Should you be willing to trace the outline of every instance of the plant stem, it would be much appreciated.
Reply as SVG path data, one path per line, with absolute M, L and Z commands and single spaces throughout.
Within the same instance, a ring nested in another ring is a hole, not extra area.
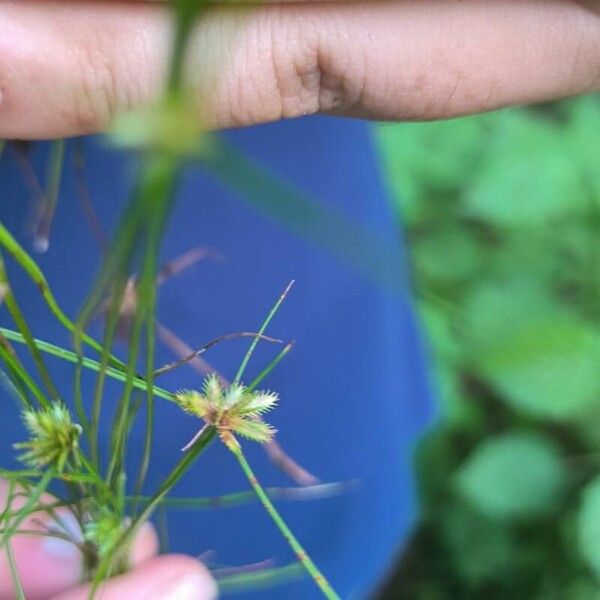
M 135 518 L 132 524 L 122 535 L 113 548 L 112 552 L 101 561 L 94 576 L 90 595 L 91 599 L 95 598 L 99 587 L 106 578 L 110 576 L 112 564 L 115 556 L 117 556 L 126 544 L 130 542 L 141 524 L 148 520 L 155 509 L 159 507 L 161 502 L 191 467 L 215 437 L 216 430 L 211 427 L 205 431 L 190 451 L 184 454 L 142 511 Z
M 10 541 L 6 543 L 5 551 L 7 556 L 7 560 L 13 584 L 13 589 L 15 600 L 26 600 L 21 580 L 16 563 Z
M 42 340 L 34 338 L 35 343 L 40 351 L 77 365 L 80 360 L 82 366 L 93 371 L 98 372 L 103 368 L 100 362 L 90 358 L 81 356 L 71 351 Z M 10 329 L 0 327 L 0 332 L 6 339 L 24 345 L 25 341 L 22 334 Z M 116 369 L 113 367 L 107 367 L 105 373 L 108 376 L 118 381 L 122 382 L 126 382 L 126 374 L 120 369 Z M 174 402 L 174 394 L 161 387 L 153 386 L 154 395 L 163 399 Z M 137 389 L 144 390 L 148 390 L 148 384 L 142 377 L 138 376 L 134 379 L 133 386 Z
M 199 510 L 222 509 L 240 506 L 256 501 L 256 495 L 253 490 L 246 490 L 218 496 L 196 497 L 198 498 L 173 497 L 165 498 L 161 503 L 161 507 L 176 510 Z M 265 492 L 273 501 L 301 502 L 326 499 L 346 493 L 352 486 L 354 482 L 345 483 L 327 483 L 304 487 L 279 487 L 265 488 Z M 150 500 L 150 496 L 133 496 L 126 499 L 129 503 L 146 502 Z
M 340 598 L 331 586 L 325 577 L 314 563 L 277 511 L 264 489 L 259 482 L 246 459 L 240 446 L 230 447 L 232 452 L 236 457 L 243 471 L 263 506 L 290 546 L 305 569 L 311 576 L 326 598 L 330 600 L 340 600 Z
M 51 481 L 55 476 L 56 472 L 50 467 L 44 474 L 40 481 L 32 490 L 24 506 L 20 508 L 14 519 L 5 529 L 0 538 L 0 548 L 7 543 L 23 521 L 33 510 L 41 496 L 45 492 Z
M 55 401 L 59 398 L 58 392 L 46 367 L 41 354 L 34 341 L 33 336 L 27 324 L 26 320 L 14 295 L 11 288 L 6 271 L 1 251 L 0 254 L 0 285 L 5 290 L 3 300 L 17 328 L 22 334 L 26 344 L 31 353 L 35 364 L 39 372 L 40 377 L 49 393 Z M 42 402 L 42 406 L 48 407 L 50 403 Z
M 286 345 L 280 353 L 268 364 L 248 386 L 247 391 L 254 391 L 257 387 L 271 372 L 292 349 L 295 342 L 292 341 Z
M 52 313 L 61 324 L 68 330 L 79 338 L 87 345 L 101 354 L 104 347 L 95 340 L 83 332 L 69 319 L 59 306 L 53 294 L 45 277 L 37 264 L 24 250 L 4 225 L 0 221 L 0 246 L 4 246 L 7 251 L 21 267 L 38 288 L 42 296 Z M 119 369 L 124 369 L 125 365 L 115 357 L 110 355 L 110 365 Z
M 48 171 L 46 185 L 46 189 L 42 206 L 35 232 L 34 243 L 34 248 L 40 252 L 46 252 L 49 246 L 50 234 L 58 200 L 62 175 L 66 144 L 64 138 L 53 142 L 51 146 L 50 155 L 48 163 Z
M 291 289 L 295 282 L 293 279 L 282 293 L 262 324 L 258 332 L 258 336 L 254 338 L 239 368 L 233 381 L 234 385 L 239 383 L 243 375 L 249 361 L 260 339 L 266 330 L 269 324 L 275 315 Z

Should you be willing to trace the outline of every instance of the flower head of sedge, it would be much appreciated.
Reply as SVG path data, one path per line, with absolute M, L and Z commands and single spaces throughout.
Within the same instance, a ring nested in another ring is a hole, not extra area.
M 240 384 L 233 384 L 228 387 L 222 386 L 217 375 L 212 374 L 205 379 L 202 392 L 192 391 L 184 391 L 176 394 L 176 403 L 186 412 L 202 419 L 206 425 L 214 427 L 222 440 L 230 449 L 235 450 L 238 446 L 235 434 L 260 443 L 266 443 L 272 440 L 276 432 L 274 428 L 259 419 L 260 415 L 270 410 L 276 405 L 278 398 L 276 392 L 252 391 Z
M 78 424 L 74 423 L 68 410 L 62 402 L 54 402 L 50 407 L 37 410 L 29 409 L 24 411 L 22 417 L 30 436 L 28 441 L 15 444 L 14 447 L 25 451 L 19 456 L 19 460 L 29 466 L 35 468 L 53 466 L 61 472 L 69 456 L 77 448 L 82 429 Z

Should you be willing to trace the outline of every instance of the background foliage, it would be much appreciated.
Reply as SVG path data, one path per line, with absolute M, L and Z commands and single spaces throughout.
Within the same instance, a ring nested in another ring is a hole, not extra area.
M 417 467 L 422 519 L 385 598 L 443 599 L 448 598 L 566 598 L 582 600 L 600 597 L 600 247 L 598 236 L 600 221 L 600 135 L 600 99 L 596 96 L 548 106 L 514 110 L 442 123 L 379 126 L 378 137 L 408 243 L 419 312 L 428 337 L 440 407 L 438 424 L 418 446 Z

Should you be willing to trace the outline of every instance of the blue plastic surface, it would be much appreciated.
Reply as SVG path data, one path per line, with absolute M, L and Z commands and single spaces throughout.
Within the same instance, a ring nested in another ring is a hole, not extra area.
M 281 512 L 344 598 L 363 598 L 382 575 L 408 533 L 416 513 L 410 461 L 413 444 L 432 417 L 423 356 L 408 298 L 383 292 L 338 259 L 265 218 L 211 177 L 196 170 L 186 173 L 162 255 L 167 261 L 195 245 L 210 245 L 226 257 L 225 263 L 202 262 L 164 285 L 160 291 L 159 318 L 194 348 L 219 334 L 256 329 L 279 292 L 292 277 L 298 281 L 293 292 L 271 326 L 272 335 L 298 341 L 295 349 L 268 379 L 267 386 L 281 393 L 281 405 L 269 418 L 279 430 L 278 439 L 291 454 L 324 481 L 361 480 L 359 488 L 341 497 L 301 503 L 280 503 Z M 228 133 L 230 141 L 321 202 L 332 205 L 370 225 L 396 244 L 397 231 L 389 212 L 367 125 L 356 122 L 317 118 Z M 169 519 L 172 549 L 197 555 L 212 549 L 216 561 L 233 566 L 273 558 L 282 566 L 294 558 L 259 505 L 210 512 L 171 512 Z M 99 251 L 76 201 L 74 180 L 69 168 L 66 173 L 50 251 L 39 259 L 58 298 L 68 313 L 75 315 L 99 263 Z M 134 177 L 134 163 L 97 140 L 86 141 L 89 190 L 105 227 L 113 227 Z M 176 494 L 202 496 L 246 489 L 247 484 L 233 457 L 215 444 L 179 486 Z M 149 490 L 179 457 L 179 448 L 193 435 L 199 423 L 162 401 L 157 406 L 157 434 Z M 0 166 L 0 218 L 26 243 L 27 197 L 18 163 L 9 149 Z M 38 337 L 65 344 L 69 340 L 40 301 L 34 288 L 14 267 L 9 270 Z M 249 598 L 307 599 L 320 597 L 310 581 L 306 580 L 245 595 Z M 217 348 L 207 357 L 221 371 L 232 376 L 249 342 L 242 339 Z M 0 437 L 0 451 L 4 457 L 23 434 L 16 420 L 16 407 L 4 396 Z M 289 485 L 288 480 L 269 463 L 260 447 L 247 444 L 249 457 L 264 485 Z M 199 387 L 202 378 L 184 366 L 161 382 L 170 388 Z M 72 368 L 49 358 L 67 397 L 71 391 Z M 263 343 L 250 366 L 250 374 L 256 373 L 278 349 Z M 172 360 L 174 355 L 161 345 L 157 362 Z M 44 148 L 34 150 L 35 163 L 43 165 Z M 132 446 L 133 454 L 142 446 L 139 431 Z M 0 308 L 0 323 L 8 324 L 7 313 Z M 109 387 L 116 398 L 117 385 Z

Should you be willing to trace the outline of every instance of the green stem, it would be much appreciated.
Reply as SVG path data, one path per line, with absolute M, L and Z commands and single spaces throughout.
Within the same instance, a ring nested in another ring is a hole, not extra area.
M 11 577 L 13 584 L 13 591 L 15 600 L 26 600 L 21 580 L 16 563 L 10 541 L 6 543 L 5 549 Z
M 95 597 L 101 584 L 110 574 L 114 558 L 118 556 L 123 547 L 132 540 L 140 525 L 147 521 L 153 512 L 165 497 L 191 467 L 214 438 L 216 433 L 215 429 L 211 427 L 206 429 L 203 435 L 198 439 L 194 445 L 179 461 L 146 506 L 135 519 L 132 524 L 122 535 L 115 545 L 112 552 L 103 559 L 96 570 L 90 594 L 91 600 Z
M 289 342 L 283 349 L 259 374 L 248 386 L 248 391 L 253 391 L 271 372 L 288 353 L 290 352 L 294 345 L 294 342 Z
M 13 377 L 18 378 L 18 383 L 22 383 L 31 393 L 37 400 L 40 405 L 47 405 L 47 400 L 42 392 L 18 359 L 0 340 L 0 360 L 4 362 L 10 370 Z M 25 395 L 20 395 L 20 398 L 23 403 L 23 407 L 26 409 L 31 407 L 29 400 Z M 21 389 L 17 387 L 15 389 Z
M 15 518 L 5 529 L 0 538 L 0 548 L 7 543 L 23 521 L 30 514 L 40 498 L 45 491 L 56 474 L 55 470 L 51 468 L 44 473 L 42 478 L 39 482 L 33 489 L 29 495 L 27 501 L 23 507 L 19 509 L 18 513 Z
M 28 275 L 38 288 L 42 296 L 52 313 L 63 326 L 90 347 L 100 353 L 103 353 L 103 347 L 95 340 L 83 332 L 67 317 L 58 304 L 40 268 L 35 262 L 25 251 L 15 239 L 5 226 L 0 221 L 0 246 L 4 246 L 7 251 Z M 112 366 L 123 369 L 126 365 L 111 355 L 110 362 Z
M 251 489 L 224 495 L 192 498 L 178 497 L 171 497 L 164 499 L 161 503 L 161 507 L 176 510 L 202 510 L 231 508 L 250 503 L 257 500 L 255 492 Z M 349 489 L 349 484 L 339 483 L 327 483 L 303 487 L 265 488 L 265 492 L 272 500 L 281 501 L 299 502 L 324 499 L 341 494 Z M 129 503 L 146 502 L 150 500 L 150 496 L 134 496 L 126 498 Z
M 90 358 L 78 356 L 76 353 L 37 338 L 34 338 L 35 343 L 40 351 L 77 365 L 80 360 L 83 367 L 93 371 L 98 372 L 103 368 L 100 362 Z M 24 344 L 25 340 L 21 334 L 10 329 L 0 327 L 0 333 L 7 339 L 17 343 Z M 105 372 L 107 376 L 121 382 L 126 382 L 126 375 L 122 370 L 111 367 L 107 367 Z M 174 402 L 175 395 L 163 388 L 154 385 L 153 388 L 154 395 L 163 399 Z M 137 389 L 147 391 L 148 385 L 144 378 L 137 376 L 133 382 L 133 386 Z
M 240 381 L 244 373 L 248 363 L 262 335 L 263 335 L 271 321 L 279 309 L 295 282 L 293 279 L 282 293 L 262 324 L 258 332 L 258 336 L 254 338 L 239 368 L 233 381 L 233 385 L 238 384 Z
M 340 598 L 331 586 L 325 577 L 314 563 L 277 511 L 264 489 L 259 482 L 246 459 L 240 446 L 229 447 L 236 457 L 240 465 L 261 503 L 290 546 L 305 569 L 311 576 L 324 595 L 329 600 L 340 600 Z
M 46 183 L 46 189 L 42 209 L 36 229 L 34 242 L 35 248 L 44 253 L 48 249 L 50 234 L 58 200 L 64 160 L 66 143 L 64 139 L 53 141 L 51 146 Z
M 17 328 L 21 333 L 30 352 L 40 375 L 40 377 L 53 399 L 58 400 L 59 394 L 46 367 L 41 354 L 35 343 L 32 333 L 27 324 L 26 320 L 12 291 L 7 275 L 2 255 L 0 252 L 0 287 L 4 287 L 4 295 L 3 300 Z M 48 407 L 49 403 L 45 399 L 41 406 Z

